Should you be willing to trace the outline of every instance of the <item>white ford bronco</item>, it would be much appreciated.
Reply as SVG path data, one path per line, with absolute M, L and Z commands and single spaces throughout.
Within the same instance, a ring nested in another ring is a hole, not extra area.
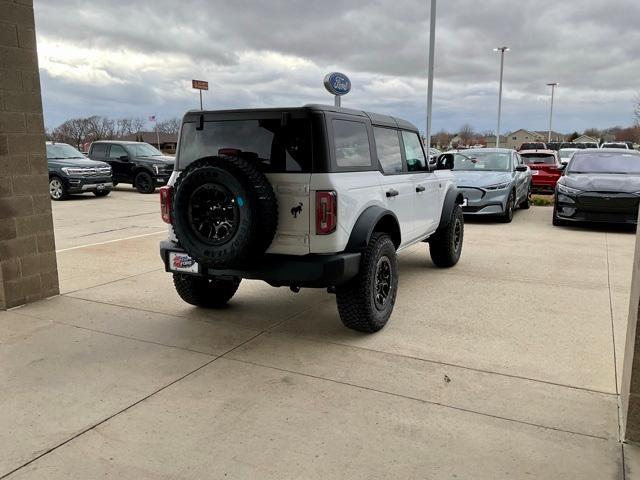
M 382 329 L 392 313 L 398 288 L 397 252 L 419 242 L 428 242 L 432 260 L 438 267 L 451 267 L 459 261 L 463 239 L 462 195 L 457 191 L 447 158 L 430 168 L 417 128 L 407 121 L 387 116 L 332 106 L 309 105 L 301 108 L 218 111 L 190 111 L 184 116 L 174 170 L 169 182 L 160 192 L 162 219 L 171 225 L 168 239 L 159 245 L 166 271 L 172 273 L 177 292 L 184 301 L 197 306 L 212 308 L 224 306 L 236 292 L 242 279 L 260 279 L 275 287 L 288 286 L 295 292 L 304 287 L 323 288 L 336 295 L 339 314 L 345 326 L 365 333 Z

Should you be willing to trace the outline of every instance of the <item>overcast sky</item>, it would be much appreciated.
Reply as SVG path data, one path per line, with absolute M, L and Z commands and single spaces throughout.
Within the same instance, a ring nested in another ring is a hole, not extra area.
M 333 101 L 322 85 L 323 74 L 336 70 L 346 73 L 352 79 L 352 93 L 343 98 L 343 105 L 402 116 L 424 129 L 425 119 L 429 4 L 427 0 L 334 1 L 290 0 L 126 0 L 94 1 L 78 0 L 35 0 L 38 47 L 46 125 L 50 128 L 73 116 L 105 115 L 113 117 L 158 115 L 159 121 L 198 106 L 197 92 L 191 89 L 191 78 L 209 80 L 211 90 L 203 95 L 206 109 L 294 106 Z M 553 128 L 564 132 L 632 123 L 633 103 L 640 93 L 640 0 L 439 0 L 437 15 L 433 129 L 456 130 L 467 121 L 480 131 L 495 130 L 500 56 L 491 49 L 502 44 L 511 47 L 505 58 L 502 130 L 547 129 L 550 99 L 548 82 L 558 81 Z

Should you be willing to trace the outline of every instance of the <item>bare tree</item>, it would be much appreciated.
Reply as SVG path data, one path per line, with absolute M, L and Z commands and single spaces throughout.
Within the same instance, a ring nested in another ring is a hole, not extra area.
M 471 125 L 467 123 L 461 127 L 458 133 L 458 137 L 459 136 L 463 145 L 469 145 L 476 135 Z
M 450 142 L 453 135 L 448 132 L 444 130 L 441 130 L 435 134 L 434 137 L 433 136 L 435 145 L 442 147 L 448 146 Z
M 177 134 L 179 131 L 181 120 L 176 117 L 169 119 L 158 123 L 157 127 L 160 132 L 170 134 Z
M 116 137 L 121 137 L 137 133 L 144 129 L 145 125 L 145 121 L 141 118 L 137 117 L 131 117 L 127 118 L 122 118 L 115 121 L 115 125 L 116 129 L 115 134 Z
M 640 126 L 640 94 L 635 101 L 634 110 L 635 124 L 636 126 Z
M 70 144 L 80 149 L 87 138 L 89 130 L 89 125 L 87 119 L 83 118 L 76 118 L 65 121 L 51 132 L 51 139 L 54 141 Z

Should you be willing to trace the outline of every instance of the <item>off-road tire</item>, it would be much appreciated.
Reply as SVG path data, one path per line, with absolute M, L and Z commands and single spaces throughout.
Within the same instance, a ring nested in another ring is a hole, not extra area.
M 103 197 L 108 196 L 111 192 L 111 190 L 107 189 L 106 190 L 96 191 L 93 192 L 93 194 L 97 197 Z
M 192 305 L 205 308 L 223 308 L 235 294 L 240 284 L 241 279 L 219 279 L 202 277 L 180 274 L 173 274 L 174 285 L 177 293 L 184 301 Z
M 360 332 L 371 333 L 381 330 L 386 324 L 393 310 L 397 293 L 398 281 L 398 268 L 395 247 L 389 235 L 379 232 L 374 232 L 366 248 L 362 253 L 359 272 L 356 276 L 346 284 L 336 287 L 336 296 L 338 309 L 341 320 L 346 327 Z M 376 277 L 382 264 L 381 262 L 388 263 L 390 273 L 389 288 L 383 304 L 379 307 L 376 301 Z
M 531 192 L 531 188 L 529 188 L 527 192 L 526 196 L 523 202 L 520 203 L 519 208 L 525 210 L 530 208 L 530 202 Z
M 59 201 L 67 199 L 68 195 L 67 188 L 63 180 L 59 177 L 54 175 L 50 177 L 49 184 L 49 188 L 50 196 L 51 200 L 55 201 Z M 54 182 L 58 182 L 54 185 Z M 53 192 L 55 187 L 55 193 Z
M 464 219 L 462 210 L 459 205 L 455 205 L 451 215 L 451 219 L 446 227 L 436 233 L 429 241 L 429 249 L 431 258 L 434 264 L 441 268 L 446 268 L 451 267 L 458 263 L 461 255 L 464 235 Z
M 505 208 L 505 212 L 499 216 L 500 222 L 505 223 L 511 223 L 513 219 L 513 216 L 515 208 L 515 192 L 511 191 L 508 198 L 506 207 Z
M 144 171 L 140 171 L 135 175 L 134 180 L 134 186 L 139 193 L 146 194 L 150 194 L 155 192 L 155 187 L 153 177 L 148 172 Z
M 173 229 L 180 244 L 192 258 L 204 265 L 214 268 L 242 268 L 263 255 L 273 240 L 278 225 L 278 204 L 274 191 L 266 176 L 247 160 L 234 156 L 205 158 L 192 163 L 181 173 L 174 186 L 172 204 Z M 195 192 L 204 187 L 224 189 L 232 198 L 234 212 L 232 232 L 227 240 L 223 238 L 218 241 L 203 238 L 190 218 L 193 207 L 191 200 Z

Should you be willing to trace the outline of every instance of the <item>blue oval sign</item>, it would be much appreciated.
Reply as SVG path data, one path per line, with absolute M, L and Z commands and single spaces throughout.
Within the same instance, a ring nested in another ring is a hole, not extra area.
M 351 88 L 351 82 L 347 76 L 341 73 L 337 72 L 333 72 L 326 75 L 324 79 L 324 85 L 327 90 L 331 93 L 335 95 L 341 96 L 346 94 L 350 92 Z

